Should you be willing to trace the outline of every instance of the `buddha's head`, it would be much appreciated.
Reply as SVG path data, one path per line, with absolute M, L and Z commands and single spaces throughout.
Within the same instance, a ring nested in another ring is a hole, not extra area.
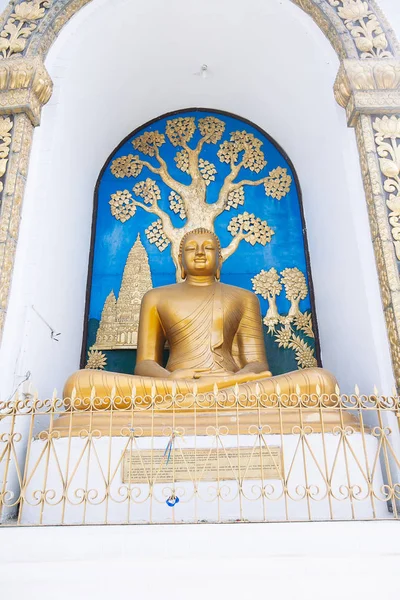
M 196 276 L 214 276 L 218 281 L 220 277 L 221 257 L 221 247 L 218 237 L 212 232 L 204 228 L 197 228 L 185 234 L 181 240 L 178 257 L 181 270 L 181 275 L 182 279 L 186 279 L 187 275 Z

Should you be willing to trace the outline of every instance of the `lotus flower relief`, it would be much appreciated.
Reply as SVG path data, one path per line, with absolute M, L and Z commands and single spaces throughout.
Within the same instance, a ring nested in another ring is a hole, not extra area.
M 22 2 L 15 7 L 14 12 L 15 18 L 25 21 L 32 21 L 40 19 L 44 17 L 45 12 L 45 8 L 41 8 L 39 2 L 30 1 L 32 2 Z
M 400 138 L 400 119 L 393 115 L 392 117 L 385 116 L 381 118 L 376 118 L 373 127 L 379 136 L 383 138 Z
M 367 17 L 370 11 L 368 5 L 367 1 L 357 0 L 343 0 L 343 7 L 338 8 L 338 13 L 340 17 L 344 20 L 355 20 Z

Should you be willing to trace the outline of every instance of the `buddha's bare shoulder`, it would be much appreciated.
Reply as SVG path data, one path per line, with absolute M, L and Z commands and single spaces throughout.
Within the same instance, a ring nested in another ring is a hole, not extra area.
M 165 301 L 165 300 L 181 293 L 182 291 L 182 282 L 177 284 L 172 284 L 164 286 L 157 287 L 152 289 L 145 293 L 141 302 L 151 305 L 157 304 L 161 300 Z

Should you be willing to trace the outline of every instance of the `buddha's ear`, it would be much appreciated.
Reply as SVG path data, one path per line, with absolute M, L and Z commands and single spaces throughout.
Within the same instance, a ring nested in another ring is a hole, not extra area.
M 184 268 L 182 261 L 182 257 L 179 255 L 178 259 L 180 270 L 180 275 L 182 280 L 185 280 L 187 275 Z
M 215 277 L 217 281 L 220 281 L 221 265 L 221 259 L 219 259 L 217 269 L 215 275 Z

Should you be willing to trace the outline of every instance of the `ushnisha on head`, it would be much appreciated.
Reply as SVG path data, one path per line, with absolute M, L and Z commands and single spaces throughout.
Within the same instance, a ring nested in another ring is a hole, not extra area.
M 217 281 L 220 279 L 220 271 L 222 260 L 221 247 L 220 242 L 215 233 L 204 228 L 197 228 L 183 235 L 180 245 L 178 258 L 181 270 L 181 278 L 186 279 L 188 275 L 193 276 L 214 276 Z

